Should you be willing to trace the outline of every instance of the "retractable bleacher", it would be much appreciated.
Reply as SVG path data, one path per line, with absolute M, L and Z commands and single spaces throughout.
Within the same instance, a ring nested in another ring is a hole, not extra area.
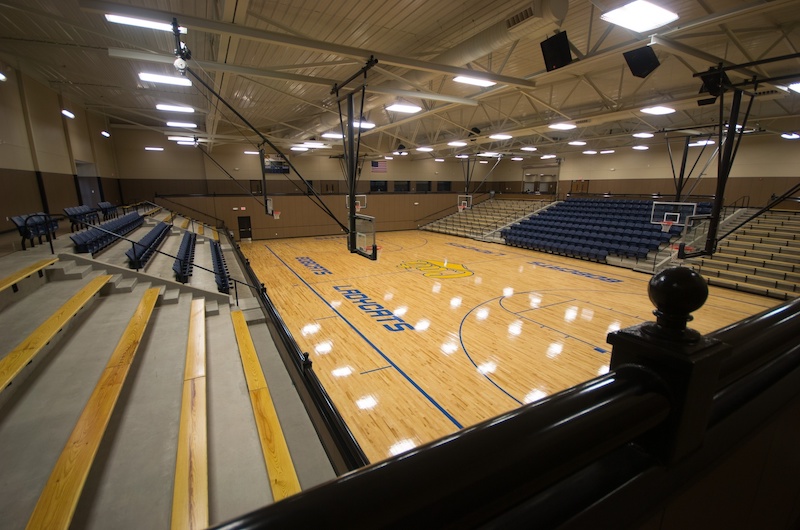
M 143 268 L 165 237 L 169 234 L 170 226 L 164 222 L 160 222 L 126 252 L 126 255 L 129 259 L 129 264 L 131 268 L 139 269 Z
M 681 227 L 675 225 L 667 232 L 663 232 L 661 225 L 651 223 L 652 201 L 642 200 L 570 199 L 501 231 L 501 235 L 509 245 L 604 262 L 612 254 L 622 257 L 644 259 L 650 251 L 656 251 L 661 244 L 669 242 L 671 238 L 680 234 Z

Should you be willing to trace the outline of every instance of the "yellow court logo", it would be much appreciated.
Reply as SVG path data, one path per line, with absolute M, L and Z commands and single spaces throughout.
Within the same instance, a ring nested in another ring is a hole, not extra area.
M 464 265 L 435 260 L 417 260 L 413 261 L 405 261 L 400 263 L 399 267 L 409 270 L 413 269 L 422 272 L 424 277 L 438 278 L 442 279 L 461 278 L 473 275 L 473 272 L 467 269 Z

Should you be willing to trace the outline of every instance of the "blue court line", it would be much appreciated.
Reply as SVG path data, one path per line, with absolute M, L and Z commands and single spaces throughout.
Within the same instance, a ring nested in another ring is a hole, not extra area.
M 385 360 L 432 404 L 441 412 L 458 428 L 462 429 L 463 425 L 459 422 L 426 392 L 408 375 L 375 345 L 355 326 L 337 310 L 328 303 L 322 295 L 321 295 L 268 246 L 264 245 L 279 261 L 299 279 L 316 295 L 321 299 L 323 303 L 339 316 L 355 332 Z
M 386 366 L 377 368 L 365 371 L 360 373 L 359 375 L 363 375 L 378 371 L 379 371 L 392 367 L 389 365 Z
M 463 339 L 463 332 L 462 332 L 464 323 L 468 316 L 476 309 L 481 306 L 499 298 L 503 298 L 502 296 L 487 300 L 477 305 L 465 314 L 459 326 L 459 339 L 462 348 L 469 361 L 478 369 L 478 366 L 472 358 L 464 344 Z M 524 404 L 508 392 L 485 373 L 478 370 L 482 376 L 499 390 L 517 403 L 521 405 Z

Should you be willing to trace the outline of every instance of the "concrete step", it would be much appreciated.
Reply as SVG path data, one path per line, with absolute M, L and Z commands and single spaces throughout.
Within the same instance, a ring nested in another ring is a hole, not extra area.
M 92 267 L 89 265 L 78 265 L 75 261 L 63 260 L 54 264 L 50 267 L 46 269 L 46 274 L 49 280 L 71 280 L 84 278 L 92 271 Z
M 206 316 L 213 316 L 219 314 L 219 304 L 217 300 L 206 300 L 205 305 L 205 312 Z
M 138 282 L 138 278 L 134 277 L 127 278 L 122 276 L 121 274 L 117 274 L 112 278 L 112 282 L 114 282 L 114 286 L 112 292 L 129 293 L 133 291 L 136 286 Z
M 159 303 L 161 305 L 165 305 L 174 304 L 178 303 L 180 295 L 180 289 L 175 288 L 171 290 L 165 287 L 161 295 Z

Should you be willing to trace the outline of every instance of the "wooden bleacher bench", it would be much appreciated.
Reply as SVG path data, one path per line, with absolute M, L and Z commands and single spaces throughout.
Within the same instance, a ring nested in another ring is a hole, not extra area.
M 230 312 L 232 320 L 255 418 L 273 497 L 276 502 L 301 491 L 296 472 L 267 385 L 248 327 L 242 312 L 239 310 Z
M 204 233 L 204 226 L 202 223 L 198 225 L 197 230 L 197 234 L 199 235 L 203 235 Z
M 52 264 L 58 261 L 58 258 L 52 258 L 39 261 L 21 269 L 0 280 L 0 291 L 1 291 L 14 286 L 19 282 L 37 272 L 41 275 L 43 274 L 43 269 Z
M 152 288 L 147 290 L 112 354 L 50 476 L 27 525 L 27 529 L 68 529 L 76 508 L 84 485 L 139 345 L 143 336 L 159 294 L 159 288 Z
M 181 226 L 181 228 L 185 230 L 189 228 L 190 221 L 189 217 L 188 219 L 187 217 Z
M 56 335 L 71 318 L 111 279 L 111 275 L 102 275 L 93 279 L 57 310 L 44 322 L 2 359 L 0 361 L 0 393 L 4 390 L 13 380 Z
M 213 228 L 212 231 L 213 237 L 215 241 L 219 242 L 219 234 L 216 228 Z
M 208 488 L 207 425 L 206 391 L 205 299 L 196 299 L 191 305 L 183 388 L 176 464 L 174 481 L 171 526 L 173 530 L 184 529 L 206 528 L 209 524 Z

